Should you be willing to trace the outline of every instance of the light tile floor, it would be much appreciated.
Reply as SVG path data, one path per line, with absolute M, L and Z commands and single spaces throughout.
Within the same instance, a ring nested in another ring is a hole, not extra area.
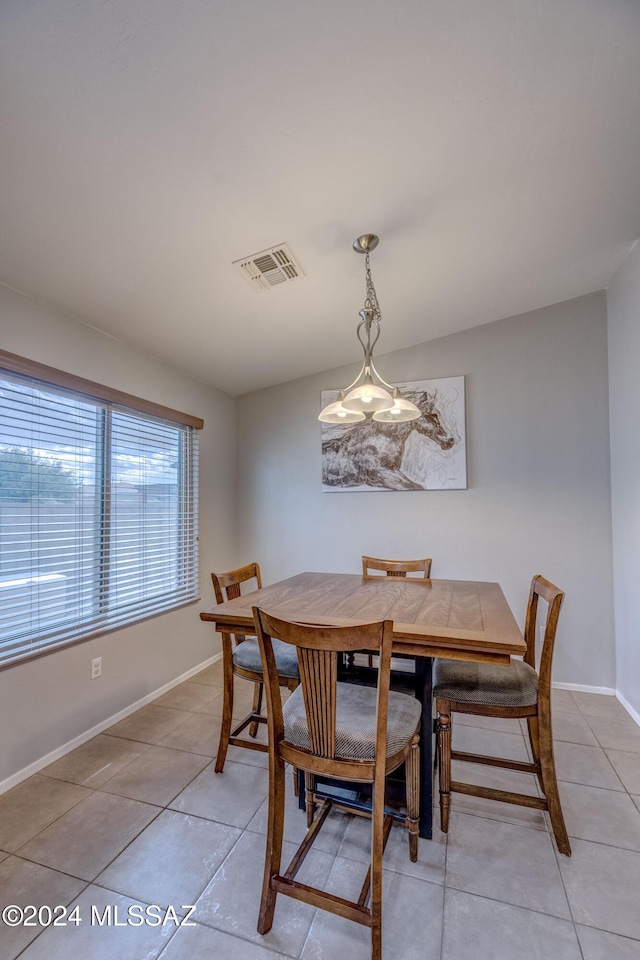
M 57 926 L 0 926 L 0 960 L 154 960 L 274 960 L 283 956 L 305 960 L 368 960 L 368 930 L 284 897 L 279 899 L 272 931 L 264 939 L 255 932 L 263 865 L 268 777 L 266 755 L 231 747 L 223 775 L 213 773 L 221 710 L 221 664 L 215 664 L 0 797 L 0 905 L 66 906 L 81 922 Z M 405 832 L 393 830 L 385 855 L 384 900 L 384 958 L 394 960 L 640 960 L 640 729 L 612 697 L 554 691 L 554 726 L 563 805 L 574 854 L 570 859 L 558 854 L 542 812 L 456 795 L 448 837 L 435 828 L 433 841 L 420 841 L 419 862 L 410 863 Z M 337 813 L 326 824 L 300 875 L 343 896 L 353 896 L 360 887 L 368 851 L 368 824 L 361 819 Z M 454 721 L 454 744 L 471 752 L 495 747 L 511 758 L 528 756 L 522 723 L 499 721 L 491 734 L 488 721 L 461 716 Z M 537 790 L 531 776 L 460 764 L 457 776 L 516 790 Z M 192 904 L 195 926 L 114 924 L 150 904 L 173 908 L 181 919 Z M 306 830 L 292 793 L 286 802 L 285 855 L 291 852 Z M 252 692 L 248 683 L 238 697 L 237 714 L 249 707 Z

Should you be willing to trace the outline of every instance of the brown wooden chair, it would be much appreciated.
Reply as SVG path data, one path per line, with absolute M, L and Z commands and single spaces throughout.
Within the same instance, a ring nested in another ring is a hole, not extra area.
M 382 858 L 393 820 L 398 818 L 408 826 L 410 858 L 415 862 L 418 850 L 420 702 L 410 695 L 389 691 L 393 623 L 389 621 L 345 627 L 314 626 L 278 620 L 254 606 L 256 631 L 263 659 L 269 724 L 269 811 L 264 880 L 257 932 L 265 935 L 272 927 L 277 894 L 282 893 L 372 928 L 372 958 L 381 959 Z M 335 802 L 325 797 L 317 814 L 316 776 L 323 776 L 372 784 L 372 836 L 370 865 L 358 901 L 350 901 L 297 881 L 296 874 L 312 845 Z M 287 869 L 281 873 L 285 791 L 285 765 L 287 761 L 305 772 L 308 832 Z M 379 650 L 380 661 L 377 688 L 337 682 L 338 654 L 362 648 Z M 273 645 L 276 639 L 291 645 L 298 656 L 301 684 L 282 707 Z M 385 776 L 406 762 L 407 816 L 385 812 Z
M 362 555 L 362 576 L 372 576 L 371 571 L 382 571 L 389 577 L 406 577 L 408 573 L 419 573 L 426 579 L 430 578 L 432 558 L 405 561 L 381 559 Z M 368 666 L 373 667 L 373 656 L 368 654 Z
M 239 734 L 248 726 L 250 737 L 256 738 L 259 723 L 267 723 L 266 717 L 261 714 L 263 691 L 262 663 L 258 643 L 255 637 L 222 633 L 223 671 L 223 712 L 220 739 L 214 772 L 221 773 L 223 769 L 229 744 L 267 753 L 268 747 L 264 744 L 239 738 Z M 241 585 L 254 579 L 259 590 L 262 586 L 259 563 L 252 563 L 235 570 L 220 574 L 211 573 L 217 604 L 241 596 Z M 252 711 L 231 730 L 234 698 L 234 675 L 253 681 L 255 685 Z M 285 644 L 277 646 L 276 659 L 280 683 L 293 690 L 299 682 L 297 659 Z
M 362 555 L 362 570 L 363 576 L 370 576 L 372 571 L 382 571 L 388 576 L 403 577 L 412 572 L 420 573 L 427 580 L 430 576 L 432 561 L 430 558 L 424 559 L 404 561 L 381 559 Z
M 559 852 L 571 856 L 571 850 L 560 803 L 554 760 L 550 701 L 552 661 L 558 618 L 565 593 L 538 574 L 532 580 L 526 613 L 525 636 L 527 651 L 522 662 L 514 658 L 508 667 L 483 663 L 437 660 L 434 669 L 434 694 L 437 712 L 441 828 L 446 834 L 449 823 L 450 792 L 459 792 L 548 811 Z M 451 716 L 453 712 L 500 718 L 526 718 L 533 759 L 531 763 L 484 756 L 451 750 Z M 451 781 L 451 759 L 502 767 L 536 774 L 544 794 L 543 798 Z M 539 673 L 535 671 L 535 644 L 538 601 L 541 596 L 548 605 L 548 610 Z

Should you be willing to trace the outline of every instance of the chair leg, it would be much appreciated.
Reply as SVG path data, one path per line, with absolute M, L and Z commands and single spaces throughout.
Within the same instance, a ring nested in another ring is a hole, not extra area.
M 435 740 L 433 754 L 433 765 L 434 771 L 438 769 L 439 761 L 439 752 L 438 735 L 438 720 L 437 714 L 432 723 L 432 731 L 435 737 Z
M 382 960 L 382 938 L 381 915 L 381 911 L 372 916 L 372 950 L 371 954 L 372 960 Z
M 567 856 L 571 856 L 571 849 L 561 806 L 558 789 L 554 758 L 550 715 L 541 712 L 538 717 L 540 760 L 542 785 L 547 801 L 551 823 L 559 852 Z
M 410 860 L 416 863 L 418 855 L 418 840 L 420 797 L 420 754 L 419 737 L 417 733 L 413 739 L 411 748 L 406 761 L 407 818 L 407 824 L 409 835 Z
M 527 723 L 529 738 L 533 760 L 539 767 L 537 775 L 540 786 L 544 793 L 544 787 L 540 765 L 540 745 L 538 715 L 527 718 Z
M 312 772 L 305 771 L 305 798 L 307 821 L 307 828 L 311 827 L 315 816 L 316 808 L 316 803 L 314 797 L 316 783 L 315 776 Z
M 370 902 L 372 941 L 371 960 L 382 960 L 382 864 L 384 845 L 384 803 L 385 781 L 384 776 L 378 776 L 374 782 L 373 793 L 371 859 L 371 898 Z
M 269 777 L 268 825 L 262 893 L 257 929 L 261 935 L 268 933 L 272 927 L 277 894 L 272 885 L 272 878 L 280 873 L 285 807 L 285 765 L 281 758 L 270 757 Z
M 253 702 L 253 713 L 259 715 L 262 709 L 263 687 L 263 683 L 255 683 Z M 254 738 L 256 737 L 259 724 L 256 720 L 249 724 L 249 735 Z
M 436 706 L 438 717 L 438 741 L 440 805 L 441 827 L 442 832 L 447 833 L 449 824 L 450 801 L 451 763 L 451 717 L 450 702 L 443 700 L 436 700 Z
M 215 767 L 215 772 L 219 773 L 223 771 L 231 731 L 233 707 L 234 687 L 234 680 L 231 638 L 229 634 L 222 634 L 223 664 L 223 710 L 220 737 Z

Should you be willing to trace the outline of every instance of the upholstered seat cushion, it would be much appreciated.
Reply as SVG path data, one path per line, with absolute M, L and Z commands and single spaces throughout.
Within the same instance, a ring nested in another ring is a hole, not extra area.
M 336 697 L 336 757 L 343 759 L 372 760 L 375 754 L 377 689 L 338 681 Z M 421 703 L 410 695 L 391 691 L 389 695 L 386 752 L 386 756 L 393 756 L 410 742 L 417 729 L 421 715 Z M 302 686 L 298 686 L 283 706 L 284 736 L 287 742 L 310 751 L 310 742 Z
M 277 672 L 279 676 L 290 679 L 299 679 L 299 671 L 296 647 L 273 638 L 272 642 Z M 257 639 L 253 637 L 244 640 L 235 647 L 233 654 L 233 663 L 242 669 L 262 675 L 262 665 L 260 651 Z
M 537 701 L 538 675 L 532 667 L 520 660 L 513 659 L 509 665 L 505 666 L 474 662 L 462 662 L 439 659 L 435 662 L 433 695 L 443 699 L 465 703 L 496 706 L 513 706 L 517 707 L 534 705 Z

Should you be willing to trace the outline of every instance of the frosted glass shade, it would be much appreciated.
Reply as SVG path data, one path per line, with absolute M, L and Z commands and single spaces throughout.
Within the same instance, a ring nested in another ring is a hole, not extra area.
M 393 397 L 383 388 L 372 383 L 366 383 L 363 385 L 355 388 L 349 392 L 343 401 L 343 406 L 347 409 L 353 411 L 357 411 L 366 413 L 380 411 L 393 407 L 394 403 Z
M 364 413 L 346 409 L 340 401 L 336 401 L 326 406 L 321 412 L 318 418 L 321 422 L 342 424 L 359 422 L 365 419 Z
M 395 423 L 414 420 L 422 416 L 420 409 L 410 401 L 403 398 L 396 398 L 392 407 L 378 411 L 374 413 L 373 419 L 379 422 L 384 422 Z

